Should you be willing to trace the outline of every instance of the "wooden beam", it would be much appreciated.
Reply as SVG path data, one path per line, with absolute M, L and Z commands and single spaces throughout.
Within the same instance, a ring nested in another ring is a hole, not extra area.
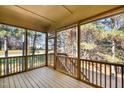
M 64 5 L 61 6 L 71 14 L 73 14 L 73 12 L 68 8 Z
M 46 53 L 46 61 L 45 66 L 48 66 L 48 33 L 46 33 L 46 51 L 45 49 Z
M 77 65 L 77 77 L 79 81 L 81 78 L 81 74 L 80 76 L 81 72 L 80 74 L 80 67 L 81 69 L 80 64 L 81 66 L 80 61 L 80 23 L 78 23 L 77 26 L 77 30 L 78 34 L 77 39 L 77 52 L 78 56 Z
M 54 69 L 56 69 L 57 63 L 57 59 L 56 61 L 57 57 L 56 59 L 57 53 L 57 32 L 55 31 L 54 44 Z

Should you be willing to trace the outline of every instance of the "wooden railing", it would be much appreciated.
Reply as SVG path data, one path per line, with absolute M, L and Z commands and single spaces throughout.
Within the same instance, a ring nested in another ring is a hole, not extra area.
M 123 64 L 111 63 L 106 62 L 94 61 L 84 59 L 80 59 L 81 64 L 80 65 L 80 76 L 81 78 L 79 79 L 89 84 L 93 85 L 97 87 L 118 88 L 123 88 L 124 86 L 124 66 Z M 76 78 L 77 78 L 77 68 L 78 70 L 77 65 L 77 58 L 73 58 L 61 55 L 58 55 L 57 58 L 57 70 L 61 71 Z
M 77 59 L 65 56 L 57 56 L 57 69 L 61 71 L 74 77 L 77 77 Z
M 45 54 L 38 54 L 36 55 L 32 56 L 34 55 L 27 56 L 28 58 L 28 68 L 29 70 L 37 68 L 42 66 L 45 65 Z
M 82 75 L 81 73 L 81 80 L 85 81 L 86 82 L 94 85 L 99 87 L 112 88 L 110 87 L 115 88 L 119 88 L 123 87 L 122 88 L 124 87 L 124 83 L 123 79 L 124 75 L 123 76 L 124 72 L 124 65 L 122 64 L 111 63 L 105 62 L 94 61 L 82 59 L 80 60 L 81 64 L 81 70 L 83 73 Z M 83 76 L 83 74 L 89 79 L 90 80 L 86 80 Z
M 48 53 L 48 66 L 49 66 L 53 67 L 54 65 L 54 53 Z
M 0 77 L 9 75 L 25 71 L 26 66 L 25 59 L 26 57 L 24 56 L 18 56 L 14 57 L 1 57 L 0 60 Z M 27 62 L 28 70 L 29 70 L 40 67 L 41 66 L 45 65 L 45 54 L 39 54 L 37 55 L 32 56 L 32 55 L 27 56 L 27 60 L 29 60 Z

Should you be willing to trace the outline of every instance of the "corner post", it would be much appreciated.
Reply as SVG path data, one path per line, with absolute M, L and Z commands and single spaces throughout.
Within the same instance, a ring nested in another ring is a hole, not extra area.
M 56 69 L 57 65 L 57 31 L 55 31 L 54 44 L 54 69 Z
M 45 61 L 45 66 L 48 66 L 48 33 L 46 31 L 46 48 L 45 53 L 46 51 L 45 55 L 46 53 L 46 60 L 45 58 L 46 63 Z
M 77 58 L 78 56 L 77 65 L 77 79 L 80 80 L 81 79 L 81 75 L 80 71 L 81 67 L 80 64 L 81 66 L 80 59 L 80 23 L 78 21 L 77 26 L 77 34 L 78 32 L 77 41 L 77 53 L 78 51 L 77 55 L 78 53 Z
M 25 44 L 24 42 L 25 46 L 25 71 L 28 71 L 28 58 L 27 54 L 28 50 L 28 44 L 26 43 L 28 43 L 27 39 L 28 41 L 27 36 L 27 29 L 25 29 Z

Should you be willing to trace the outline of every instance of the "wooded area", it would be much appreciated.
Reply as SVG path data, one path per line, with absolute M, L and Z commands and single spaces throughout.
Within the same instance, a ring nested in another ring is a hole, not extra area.
M 15 27 L 10 26 L 1 24 L 0 27 L 0 56 L 4 56 L 2 57 L 7 56 L 5 57 L 10 56 L 22 56 L 20 55 L 24 56 L 25 54 L 24 55 L 25 47 L 25 36 L 26 30 L 21 28 Z M 30 31 L 32 30 L 27 30 L 28 46 L 28 55 L 41 54 L 45 53 L 45 34 L 40 32 Z
M 80 40 L 81 52 L 80 54 L 81 58 L 85 59 L 94 60 L 109 62 L 114 62 L 116 63 L 123 62 L 124 58 L 124 14 L 120 14 L 111 17 L 105 18 L 91 22 L 86 24 L 82 24 L 81 27 L 81 36 Z M 77 43 L 77 38 L 76 27 L 70 29 L 68 29 L 58 33 L 58 52 L 60 53 L 64 53 L 68 55 L 69 56 L 76 57 L 77 46 L 76 41 Z

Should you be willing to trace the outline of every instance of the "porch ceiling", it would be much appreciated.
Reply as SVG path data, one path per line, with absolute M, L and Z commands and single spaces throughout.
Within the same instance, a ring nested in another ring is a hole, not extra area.
M 124 6 L 114 5 L 63 5 L 65 6 L 61 5 L 6 5 L 2 6 L 1 4 L 0 9 L 0 22 L 3 23 L 13 25 L 30 29 L 44 32 L 45 31 L 51 31 L 58 28 L 74 23 L 80 20 L 84 20 L 88 18 L 90 18 L 94 16 L 105 12 L 111 10 L 122 7 Z

